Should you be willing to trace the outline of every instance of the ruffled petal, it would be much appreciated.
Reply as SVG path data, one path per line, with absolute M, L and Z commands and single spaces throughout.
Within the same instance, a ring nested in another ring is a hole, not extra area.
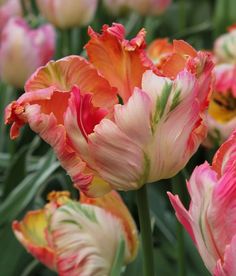
M 48 225 L 48 221 L 47 220 L 46 215 L 43 209 L 39 210 L 33 211 L 27 213 L 27 214 L 21 222 L 14 221 L 12 225 L 13 231 L 17 238 L 27 250 L 30 253 L 41 262 L 45 265 L 51 269 L 56 270 L 56 258 L 54 250 L 49 244 L 46 238 L 46 233 Z
M 38 69 L 34 74 L 27 82 L 25 86 L 25 92 L 33 91 L 50 87 L 54 87 L 55 90 L 65 92 L 70 92 L 73 86 L 77 86 L 84 93 L 92 93 L 94 96 L 93 101 L 96 106 L 112 107 L 117 101 L 116 90 L 110 87 L 109 83 L 98 73 L 96 69 L 83 58 L 79 56 L 69 56 L 64 58 L 57 61 L 51 61 L 45 66 Z
M 153 66 L 150 60 L 148 60 L 144 51 L 145 43 L 144 39 L 145 35 L 144 28 L 139 32 L 137 36 L 130 41 L 124 40 L 125 32 L 124 27 L 120 24 L 113 24 L 112 27 L 105 25 L 103 27 L 102 34 L 95 33 L 90 27 L 89 30 L 89 34 L 91 38 L 87 45 L 85 46 L 90 61 L 109 82 L 111 86 L 118 88 L 118 93 L 124 102 L 127 102 L 128 98 L 132 95 L 134 87 L 140 87 L 142 76 L 145 70 Z

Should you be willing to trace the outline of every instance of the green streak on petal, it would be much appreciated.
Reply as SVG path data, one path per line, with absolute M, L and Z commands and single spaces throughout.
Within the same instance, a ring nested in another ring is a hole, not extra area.
M 181 90 L 177 90 L 173 97 L 172 103 L 170 108 L 170 112 L 177 107 L 180 102 L 180 100 Z
M 72 201 L 68 203 L 67 206 L 71 208 L 75 211 L 83 214 L 84 215 L 90 220 L 95 223 L 98 223 L 95 212 L 94 211 L 92 207 L 93 206 L 84 206 L 79 203 L 80 202 L 74 202 Z
M 154 133 L 156 128 L 156 126 L 164 114 L 165 110 L 168 100 L 169 97 L 172 89 L 172 84 L 168 83 L 165 83 L 164 87 L 162 91 L 161 96 L 157 97 L 155 109 L 154 116 L 153 116 L 151 125 L 152 133 Z

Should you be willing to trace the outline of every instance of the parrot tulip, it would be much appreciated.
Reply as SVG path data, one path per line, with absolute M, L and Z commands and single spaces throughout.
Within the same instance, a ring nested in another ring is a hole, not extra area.
M 127 208 L 118 194 L 114 190 L 102 198 L 91 199 L 82 194 L 80 202 L 74 201 L 69 198 L 68 192 L 54 192 L 49 195 L 50 202 L 42 209 L 28 212 L 22 221 L 13 221 L 13 230 L 17 238 L 28 251 L 32 255 L 49 268 L 56 271 L 61 275 L 89 275 L 93 276 L 98 275 L 108 275 L 112 267 L 120 241 L 124 240 L 125 244 L 124 259 L 124 265 L 133 260 L 137 253 L 138 243 L 137 230 L 134 222 Z
M 210 165 L 206 162 L 195 169 L 187 184 L 188 189 L 191 199 L 189 210 L 185 209 L 177 195 L 173 195 L 169 193 L 170 200 L 176 212 L 176 216 L 188 232 L 195 244 L 206 266 L 212 275 L 217 276 L 233 276 L 236 272 L 235 256 L 236 248 L 236 228 L 235 217 L 236 195 L 236 131 L 230 137 L 218 150 L 214 157 L 212 165 Z
M 205 111 L 208 105 L 208 99 L 211 86 L 211 73 L 213 65 L 208 54 L 194 50 L 191 46 L 182 41 L 174 41 L 174 48 L 173 53 L 158 70 L 146 56 L 144 39 L 145 31 L 141 30 L 136 37 L 129 41 L 124 38 L 125 30 L 123 26 L 115 23 L 112 27 L 104 26 L 102 34 L 95 33 L 90 27 L 89 32 L 90 40 L 86 46 L 89 62 L 80 56 L 70 56 L 57 61 L 51 61 L 45 66 L 38 69 L 25 85 L 25 93 L 17 100 L 8 105 L 5 114 L 5 123 L 12 124 L 10 137 L 15 138 L 19 135 L 19 130 L 23 125 L 28 123 L 33 131 L 37 133 L 48 143 L 53 147 L 58 158 L 73 180 L 77 188 L 90 197 L 94 197 L 105 194 L 112 189 L 123 190 L 139 189 L 144 184 L 171 177 L 180 171 L 195 152 L 207 133 L 205 122 Z

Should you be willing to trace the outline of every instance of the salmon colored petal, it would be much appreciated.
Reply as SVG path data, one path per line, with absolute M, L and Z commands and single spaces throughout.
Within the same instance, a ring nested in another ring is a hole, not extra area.
M 135 258 L 137 254 L 138 244 L 137 230 L 133 219 L 130 214 L 129 210 L 128 210 L 119 194 L 115 191 L 113 191 L 109 193 L 102 197 L 92 198 L 86 197 L 85 195 L 81 193 L 80 196 L 80 200 L 81 204 L 89 204 L 97 206 L 104 209 L 105 210 L 121 220 L 124 228 L 125 234 L 126 232 L 130 253 L 131 251 L 130 261 Z
M 46 239 L 46 234 L 48 223 L 44 210 L 40 209 L 42 210 L 32 211 L 27 214 L 21 222 L 15 221 L 13 222 L 12 226 L 14 233 L 19 241 L 20 241 L 27 250 L 30 253 L 41 262 L 45 265 L 51 269 L 56 270 L 56 257 L 53 248 L 51 247 Z
M 98 207 L 85 204 L 82 205 L 72 201 L 56 210 L 52 217 L 50 224 L 51 233 L 57 254 L 57 263 L 59 275 L 67 276 L 88 275 L 109 275 L 118 247 L 121 238 L 125 240 L 125 260 L 129 259 L 129 251 L 121 223 L 121 221 L 103 209 Z
M 173 45 L 167 41 L 169 40 L 165 38 L 163 39 L 157 39 L 152 42 L 148 47 L 147 52 L 148 56 L 153 62 L 157 67 L 165 61 L 173 52 Z
M 94 94 L 93 100 L 95 105 L 98 106 L 110 107 L 117 102 L 116 90 L 110 87 L 109 83 L 98 73 L 96 69 L 83 58 L 79 56 L 69 56 L 64 58 L 57 61 L 51 61 L 45 66 L 38 69 L 34 74 L 27 82 L 25 86 L 25 91 L 28 92 L 46 88 L 51 87 L 58 91 L 63 91 L 69 92 L 74 85 L 78 86 L 81 91 Z
M 85 46 L 90 61 L 109 82 L 111 86 L 118 88 L 118 93 L 125 103 L 132 94 L 134 87 L 140 87 L 141 83 L 142 75 L 144 71 L 152 66 L 151 62 L 148 60 L 144 51 L 145 43 L 144 39 L 145 37 L 145 32 L 143 28 L 137 36 L 130 41 L 125 40 L 125 28 L 120 24 L 113 24 L 112 27 L 105 25 L 103 27 L 102 34 L 95 33 L 90 27 L 89 30 L 89 34 L 91 38 L 87 45 Z
M 196 57 L 195 56 L 197 55 L 197 51 L 189 44 L 183 40 L 173 40 L 173 44 L 174 52 L 175 52 L 184 56 Z
M 181 55 L 174 53 L 161 65 L 160 70 L 163 75 L 172 79 L 174 79 L 177 75 L 178 73 L 184 69 L 186 63 L 186 59 Z

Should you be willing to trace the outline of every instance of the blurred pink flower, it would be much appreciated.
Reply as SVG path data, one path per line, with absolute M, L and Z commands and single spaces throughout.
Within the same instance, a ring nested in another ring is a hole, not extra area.
M 144 184 L 171 177 L 183 168 L 206 136 L 205 111 L 208 105 L 208 98 L 211 86 L 211 72 L 213 65 L 207 54 L 195 50 L 183 41 L 174 41 L 174 52 L 164 64 L 160 74 L 157 69 L 146 56 L 145 47 L 145 32 L 143 28 L 137 36 L 129 41 L 125 39 L 125 28 L 119 24 L 113 24 L 112 28 L 104 25 L 102 34 L 98 34 L 90 28 L 89 33 L 91 39 L 85 47 L 90 62 L 79 56 L 70 56 L 54 62 L 50 62 L 44 67 L 39 68 L 26 84 L 25 88 L 26 93 L 7 107 L 5 115 L 6 123 L 11 124 L 11 137 L 16 138 L 19 134 L 19 129 L 26 123 L 48 143 L 53 147 L 58 158 L 73 180 L 75 186 L 90 196 L 99 196 L 113 189 L 122 190 L 138 189 Z
M 55 32 L 52 26 L 48 24 L 35 29 L 30 28 L 24 19 L 20 18 L 13 18 L 8 21 L 1 34 L 0 55 L 0 78 L 7 83 L 16 87 L 22 88 L 25 82 L 38 67 L 45 64 L 53 57 L 55 46 Z
M 215 66 L 214 71 L 215 79 L 215 83 L 209 107 L 207 116 L 208 128 L 208 136 L 204 143 L 205 145 L 210 147 L 223 142 L 228 138 L 234 129 L 236 129 L 236 65 L 232 64 L 220 64 Z
M 5 25 L 11 17 L 20 16 L 22 15 L 22 11 L 21 7 L 20 2 L 19 0 L 6 0 L 0 7 L 0 33 Z
M 236 207 L 236 130 L 231 136 L 220 148 L 215 155 L 211 166 L 206 162 L 200 166 L 196 167 L 190 179 L 187 183 L 188 190 L 191 197 L 189 210 L 185 209 L 177 195 L 168 194 L 173 207 L 174 207 L 178 220 L 182 223 L 194 242 L 206 266 L 211 273 L 216 276 L 231 276 L 236 275 L 236 265 L 235 261 L 236 255 L 236 219 L 235 215 Z
M 97 4 L 98 0 L 67 0 L 65 3 L 65 0 L 37 0 L 37 4 L 40 11 L 43 16 L 51 23 L 57 27 L 63 29 L 71 28 L 71 27 L 87 25 L 91 22 L 93 18 L 97 8 Z

